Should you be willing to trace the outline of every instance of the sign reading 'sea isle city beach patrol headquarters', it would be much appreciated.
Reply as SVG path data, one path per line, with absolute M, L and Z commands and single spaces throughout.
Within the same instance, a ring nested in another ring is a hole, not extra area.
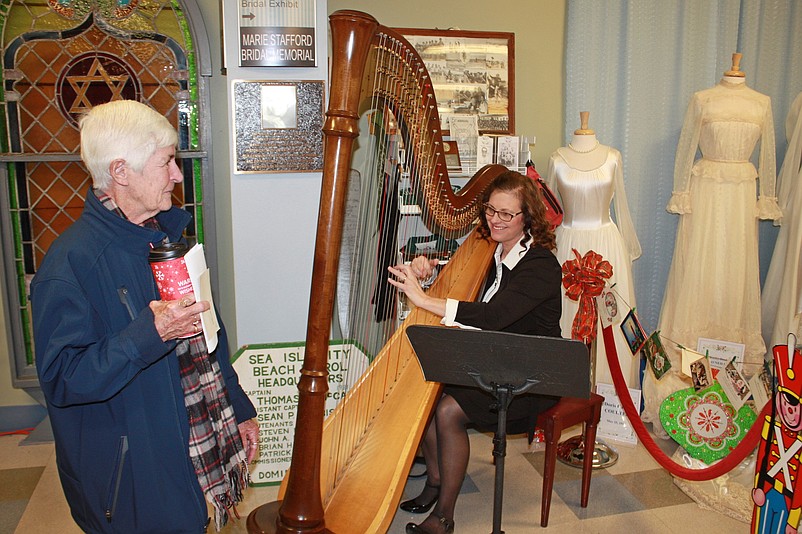
M 237 0 L 239 20 L 239 67 L 274 67 L 278 66 L 299 67 L 316 67 L 315 26 L 315 0 Z
M 257 411 L 257 419 L 260 429 L 260 449 L 256 466 L 251 467 L 251 480 L 254 487 L 281 483 L 291 463 L 299 398 L 298 386 L 305 357 L 305 347 L 303 343 L 282 343 L 284 344 L 245 345 L 233 357 L 232 364 L 237 373 L 241 386 L 253 403 Z M 325 403 L 325 415 L 330 414 L 358 380 L 368 366 L 368 357 L 350 341 L 330 341 L 327 358 L 328 386 Z M 323 454 L 336 455 L 337 451 L 327 450 Z M 334 440 L 332 446 L 337 448 L 338 442 Z

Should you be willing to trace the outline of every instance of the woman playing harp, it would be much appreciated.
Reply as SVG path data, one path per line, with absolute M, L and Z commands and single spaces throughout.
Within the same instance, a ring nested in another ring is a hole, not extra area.
M 389 268 L 391 284 L 404 291 L 415 305 L 443 317 L 446 326 L 463 326 L 533 335 L 560 337 L 561 295 L 561 267 L 554 254 L 555 237 L 546 220 L 543 202 L 533 180 L 509 170 L 496 178 L 485 193 L 479 234 L 497 243 L 495 254 L 495 268 L 490 269 L 485 279 L 483 298 L 478 302 L 462 302 L 430 296 L 423 291 L 418 280 L 431 276 L 432 264 L 421 256 L 410 265 L 399 265 Z M 490 411 L 495 397 L 476 388 L 447 386 L 435 409 L 435 415 L 426 432 L 422 446 L 427 468 L 427 479 L 422 495 L 401 504 L 401 509 L 415 513 L 425 513 L 437 502 L 431 515 L 420 524 L 409 523 L 405 529 L 408 534 L 448 534 L 454 531 L 454 508 L 466 472 L 470 449 L 467 427 L 472 424 L 483 431 L 496 431 L 497 414 Z M 516 397 L 508 408 L 506 427 L 513 433 L 529 432 L 534 429 L 538 413 L 555 405 L 557 398 L 526 394 Z
M 388 124 L 396 124 L 407 154 L 404 163 L 427 230 L 455 239 L 470 230 L 480 209 L 481 195 L 493 179 L 506 169 L 499 166 L 484 167 L 455 195 L 446 171 L 437 105 L 427 71 L 415 50 L 397 33 L 378 24 L 372 17 L 355 11 L 341 11 L 331 15 L 331 91 L 324 132 L 326 138 L 324 166 L 304 364 L 299 382 L 299 397 L 292 466 L 279 494 L 283 501 L 262 506 L 248 516 L 249 532 L 330 532 L 347 533 L 386 532 L 397 507 L 413 456 L 440 390 L 439 385 L 425 382 L 403 331 L 409 323 L 438 324 L 439 318 L 423 310 L 415 310 L 380 350 L 375 350 L 377 323 L 394 323 L 394 313 L 356 312 L 345 321 L 343 337 L 366 354 L 372 364 L 357 378 L 348 377 L 355 384 L 323 424 L 328 385 L 327 360 L 349 184 L 354 159 L 372 162 L 361 166 L 361 190 L 375 184 L 373 195 L 363 193 L 359 211 L 368 213 L 376 225 L 356 224 L 370 244 L 370 252 L 352 254 L 351 286 L 365 286 L 349 293 L 352 309 L 355 301 L 377 302 L 377 281 L 386 282 L 385 264 L 362 269 L 369 259 L 386 258 L 384 240 L 376 236 L 391 235 L 396 215 L 393 210 L 395 165 L 384 165 L 393 149 L 386 134 Z M 429 292 L 436 296 L 474 300 L 493 255 L 492 244 L 472 234 L 453 256 Z M 356 335 L 367 332 L 367 341 Z M 354 147 L 361 152 L 352 158 Z

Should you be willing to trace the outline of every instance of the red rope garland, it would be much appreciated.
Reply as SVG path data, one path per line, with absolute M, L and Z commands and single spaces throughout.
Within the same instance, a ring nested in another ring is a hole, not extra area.
M 770 415 L 771 400 L 766 404 L 753 425 L 741 441 L 728 455 L 712 466 L 702 469 L 690 469 L 676 463 L 660 449 L 642 422 L 629 394 L 627 386 L 622 375 L 613 336 L 612 326 L 608 326 L 603 329 L 603 336 L 608 362 L 617 394 L 626 414 L 636 433 L 652 457 L 664 468 L 677 477 L 693 481 L 704 481 L 718 477 L 732 470 L 746 458 L 755 448 L 758 444 L 761 429 L 766 417 Z

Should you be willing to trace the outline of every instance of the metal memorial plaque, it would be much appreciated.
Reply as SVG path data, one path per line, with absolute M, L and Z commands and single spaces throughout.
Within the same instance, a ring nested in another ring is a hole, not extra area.
M 234 81 L 235 173 L 312 172 L 321 171 L 323 167 L 323 155 L 324 83 L 320 81 Z

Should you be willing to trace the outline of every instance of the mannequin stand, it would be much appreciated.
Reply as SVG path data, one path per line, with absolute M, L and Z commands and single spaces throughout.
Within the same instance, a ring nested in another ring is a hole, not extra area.
M 557 458 L 563 463 L 570 466 L 582 469 L 585 452 L 585 445 L 581 434 L 565 440 L 558 445 L 557 452 Z M 619 457 L 617 450 L 607 444 L 602 440 L 596 439 L 594 443 L 592 464 L 594 469 L 601 469 L 609 467 L 615 464 Z M 595 377 L 596 363 L 596 356 L 591 343 L 587 345 L 591 354 L 592 364 L 591 375 Z
M 585 450 L 585 446 L 581 434 L 565 440 L 558 445 L 557 452 L 557 458 L 566 465 L 582 469 L 583 465 Z M 603 441 L 597 439 L 594 444 L 592 464 L 594 469 L 601 469 L 609 467 L 615 464 L 619 457 L 618 452 L 612 447 L 608 445 Z

